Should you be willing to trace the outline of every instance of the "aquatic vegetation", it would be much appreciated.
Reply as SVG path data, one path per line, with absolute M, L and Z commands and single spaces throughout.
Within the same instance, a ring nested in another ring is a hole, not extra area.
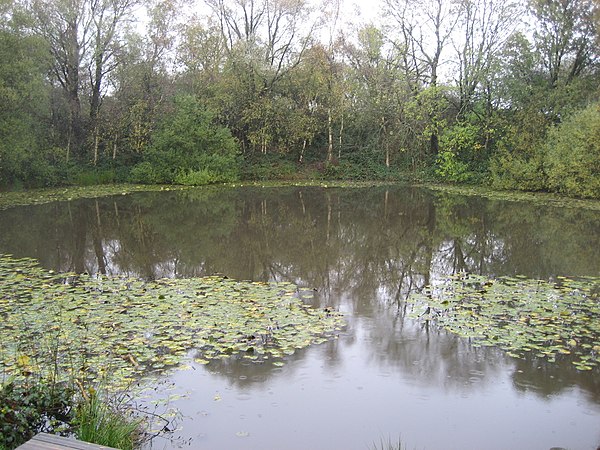
M 535 205 L 562 208 L 575 208 L 596 211 L 600 211 L 600 201 L 593 199 L 582 199 L 569 197 L 552 193 L 497 190 L 483 186 L 461 185 L 442 185 L 429 183 L 416 185 L 441 194 L 450 194 L 483 197 L 491 200 L 517 202 L 526 202 Z
M 182 190 L 187 188 L 183 186 L 145 185 L 121 184 L 115 184 L 113 185 L 85 186 L 43 189 L 36 189 L 24 191 L 6 192 L 0 192 L 0 210 L 6 209 L 17 206 L 33 205 L 49 203 L 55 201 L 68 201 L 83 198 L 94 198 L 113 195 L 124 195 L 136 192 L 174 190 Z
M 500 347 L 515 357 L 522 357 L 528 352 L 553 362 L 560 358 L 569 358 L 578 370 L 591 370 L 600 365 L 600 277 L 586 277 L 575 280 L 560 276 L 554 281 L 533 280 L 522 277 L 501 277 L 496 279 L 464 273 L 444 278 L 439 284 L 409 296 L 408 301 L 412 306 L 412 317 L 422 320 L 432 320 L 443 328 L 464 337 L 474 338 L 475 345 Z
M 34 259 L 18 259 L 0 255 L 0 372 L 18 379 L 52 368 L 56 373 L 90 382 L 104 380 L 115 388 L 124 387 L 141 376 L 175 367 L 190 350 L 195 349 L 199 355 L 198 362 L 207 363 L 217 358 L 228 358 L 233 355 L 255 361 L 275 358 L 279 360 L 310 344 L 323 342 L 343 326 L 343 318 L 338 313 L 313 308 L 303 303 L 296 293 L 297 287 L 290 283 L 270 283 L 238 281 L 220 277 L 143 281 L 136 278 L 96 276 L 57 273 L 43 269 Z

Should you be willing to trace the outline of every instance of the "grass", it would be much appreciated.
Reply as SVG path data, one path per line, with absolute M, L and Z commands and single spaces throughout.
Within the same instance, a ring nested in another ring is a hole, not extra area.
M 398 441 L 393 441 L 388 436 L 387 440 L 381 439 L 379 444 L 374 443 L 370 450 L 406 450 L 406 447 L 402 445 L 400 438 L 398 438 Z
M 128 411 L 123 402 L 116 397 L 109 399 L 101 399 L 98 393 L 91 388 L 77 407 L 74 422 L 76 434 L 79 440 L 83 441 L 116 448 L 123 450 L 132 450 L 138 447 L 141 440 L 143 423 L 141 419 L 135 417 Z

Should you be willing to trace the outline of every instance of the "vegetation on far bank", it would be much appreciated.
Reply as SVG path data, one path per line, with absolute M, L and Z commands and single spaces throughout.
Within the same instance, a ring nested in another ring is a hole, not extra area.
M 47 1 L 1 0 L 0 15 L 0 189 L 120 183 L 199 185 L 244 180 L 423 180 L 484 185 L 499 189 L 553 192 L 580 198 L 600 198 L 600 48 L 599 3 L 589 0 L 529 0 L 525 2 L 486 0 L 427 1 L 383 0 L 380 19 L 372 23 L 345 23 L 343 3 L 266 0 L 208 2 L 207 15 L 193 15 L 174 0 L 141 3 L 135 0 L 57 2 Z M 141 24 L 137 11 L 144 9 L 148 20 Z

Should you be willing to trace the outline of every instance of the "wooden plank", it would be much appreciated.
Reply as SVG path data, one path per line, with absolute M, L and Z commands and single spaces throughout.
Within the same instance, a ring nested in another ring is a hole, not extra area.
M 16 450 L 97 450 L 115 450 L 115 448 L 98 445 L 63 437 L 53 435 L 45 433 L 40 433 L 35 436 L 29 441 L 18 447 Z

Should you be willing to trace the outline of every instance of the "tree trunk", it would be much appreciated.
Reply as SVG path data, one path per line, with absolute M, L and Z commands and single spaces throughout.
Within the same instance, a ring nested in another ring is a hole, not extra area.
M 328 108 L 328 147 L 327 160 L 328 162 L 332 162 L 333 158 L 333 136 L 332 117 L 332 113 L 331 108 Z
M 93 165 L 96 166 L 98 161 L 99 140 L 99 131 L 97 125 L 94 129 L 94 142 L 93 161 Z
M 430 151 L 432 156 L 437 156 L 439 152 L 439 139 L 438 134 L 434 132 L 434 133 L 431 134 L 430 141 Z
M 343 140 L 344 120 L 344 115 L 342 112 L 341 117 L 341 123 L 339 133 L 339 139 L 338 156 L 338 160 L 341 159 L 341 155 Z

